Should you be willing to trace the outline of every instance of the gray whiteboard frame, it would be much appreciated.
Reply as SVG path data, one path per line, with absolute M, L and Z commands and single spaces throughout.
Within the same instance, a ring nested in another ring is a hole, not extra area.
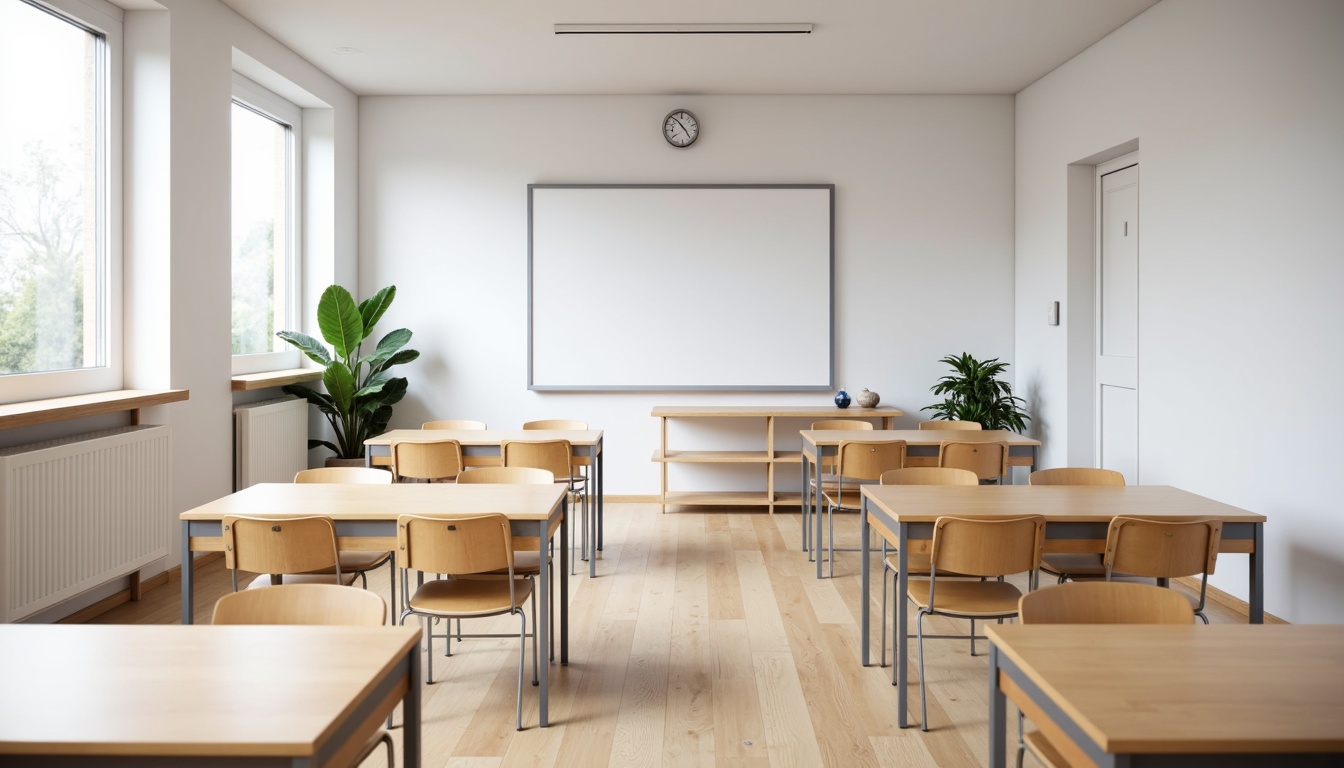
M 527 369 L 528 391 L 540 391 L 591 392 L 596 391 L 692 391 L 817 392 L 835 390 L 835 184 L 618 184 L 538 183 L 527 185 L 528 283 L 527 290 L 528 352 Z M 828 322 L 828 340 L 827 361 L 829 381 L 824 385 L 664 385 L 538 385 L 534 379 L 534 312 L 533 279 L 534 271 L 533 194 L 536 189 L 819 189 L 828 191 L 829 223 L 828 284 L 826 293 Z

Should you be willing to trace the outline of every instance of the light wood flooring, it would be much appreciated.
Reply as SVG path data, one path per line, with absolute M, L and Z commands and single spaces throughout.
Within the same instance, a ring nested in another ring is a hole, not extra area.
M 800 543 L 799 514 L 682 509 L 661 515 L 656 504 L 610 504 L 606 508 L 605 550 L 598 561 L 598 578 L 571 576 L 570 665 L 551 667 L 551 728 L 537 728 L 537 689 L 524 686 L 524 732 L 513 730 L 517 641 L 488 639 L 455 641 L 452 658 L 435 658 L 436 682 L 423 690 L 425 766 L 432 768 L 480 768 L 502 766 L 943 766 L 979 766 L 988 763 L 986 642 L 972 658 L 966 641 L 926 640 L 931 732 L 920 732 L 915 653 L 911 649 L 911 728 L 895 727 L 896 696 L 889 667 L 862 667 L 859 662 L 859 554 L 839 553 L 833 579 L 818 581 Z M 176 623 L 179 619 L 179 583 L 173 582 L 95 619 L 107 623 Z M 220 560 L 199 571 L 196 622 L 208 623 L 214 600 L 231 586 Z M 481 631 L 516 631 L 516 619 L 504 619 L 476 622 Z M 929 632 L 964 632 L 966 623 L 934 618 Z M 837 523 L 855 544 L 858 521 L 850 514 Z M 369 587 L 387 596 L 386 568 L 372 576 Z M 1210 618 L 1216 622 L 1245 620 L 1214 606 Z M 874 579 L 874 622 L 878 621 L 880 592 Z M 366 765 L 382 765 L 379 752 Z

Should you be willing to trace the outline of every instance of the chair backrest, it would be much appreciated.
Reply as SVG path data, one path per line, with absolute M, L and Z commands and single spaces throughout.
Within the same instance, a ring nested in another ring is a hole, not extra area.
M 939 466 L 966 469 L 974 472 L 981 480 L 998 479 L 1007 473 L 1008 446 L 1006 442 L 972 442 L 942 441 L 939 453 Z
M 932 420 L 922 422 L 917 426 L 921 430 L 954 430 L 975 431 L 982 430 L 982 426 L 981 422 L 960 420 Z
M 482 421 L 461 419 L 445 419 L 423 422 L 421 429 L 430 430 L 474 430 L 479 431 L 488 429 L 486 423 Z
M 240 516 L 225 516 L 222 521 L 222 534 L 224 539 L 226 567 L 234 571 L 240 570 L 264 574 L 294 574 L 320 570 L 336 566 L 339 580 L 338 549 L 333 521 L 325 516 L 286 518 L 267 518 Z
M 1066 583 L 1032 591 L 1024 595 L 1019 602 L 1020 621 L 1024 624 L 1193 624 L 1194 609 L 1190 601 L 1180 592 L 1152 585 L 1126 582 L 1084 581 Z
M 399 565 L 405 569 L 458 576 L 477 574 L 506 569 L 512 574 L 513 552 L 509 521 L 504 515 L 491 514 L 479 516 L 447 518 L 404 515 L 398 517 L 398 543 Z
M 1100 486 L 1122 486 L 1126 484 L 1123 474 L 1117 471 L 1097 468 L 1074 467 L 1039 470 L 1031 473 L 1028 479 L 1029 485 L 1077 485 Z
M 887 471 L 902 468 L 906 457 L 907 443 L 902 440 L 869 441 L 865 440 L 845 440 L 840 443 L 837 452 L 837 473 L 845 479 L 876 481 Z
M 548 419 L 546 420 L 537 420 L 525 422 L 521 428 L 525 430 L 558 430 L 585 431 L 589 429 L 587 422 L 577 420 L 563 419 Z
M 828 430 L 866 430 L 870 431 L 874 428 L 872 423 L 868 421 L 852 419 L 830 419 L 811 422 L 810 429 L 815 431 Z
M 394 481 L 392 473 L 384 469 L 367 467 L 321 467 L 301 470 L 295 474 L 294 483 L 368 484 L 390 484 Z
M 968 470 L 948 467 L 910 467 L 886 471 L 880 476 L 880 484 L 888 485 L 979 485 L 979 479 L 975 473 Z
M 1221 536 L 1222 522 L 1211 518 L 1177 522 L 1134 517 L 1118 516 L 1109 525 L 1104 560 L 1108 580 L 1112 572 L 1154 578 L 1176 578 L 1201 574 L 1213 574 Z
M 392 444 L 392 472 L 398 478 L 406 478 L 432 480 L 455 478 L 463 469 L 462 451 L 460 443 L 454 439 L 429 442 L 396 442 Z
M 517 466 L 507 467 L 481 467 L 469 469 L 459 474 L 457 480 L 457 484 L 526 484 L 549 485 L 555 482 L 555 478 L 552 472 L 538 468 Z
M 332 584 L 287 584 L 226 594 L 215 603 L 212 623 L 218 625 L 329 625 L 382 626 L 386 617 L 386 604 L 380 596 L 371 591 Z
M 1037 570 L 1039 566 L 1044 539 L 1045 517 L 1038 515 L 1006 519 L 976 519 L 945 516 L 936 519 L 932 542 L 931 565 L 935 572 L 950 572 L 971 576 L 991 577 Z
M 566 440 L 518 441 L 505 440 L 501 444 L 502 465 L 506 467 L 532 467 L 549 471 L 554 475 L 556 482 L 568 482 L 572 475 L 572 444 Z

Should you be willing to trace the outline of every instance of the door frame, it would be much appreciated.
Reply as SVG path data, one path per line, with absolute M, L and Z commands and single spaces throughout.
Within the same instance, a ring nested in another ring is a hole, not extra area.
M 1100 269 L 1103 242 L 1102 221 L 1103 195 L 1103 177 L 1139 165 L 1139 151 L 1134 151 L 1094 165 L 1093 269 L 1092 273 L 1093 295 L 1092 320 L 1093 345 L 1092 364 L 1092 462 L 1088 465 L 1095 467 L 1100 465 L 1102 432 L 1101 427 L 1102 412 L 1100 402 L 1101 396 L 1097 370 L 1097 357 L 1101 347 L 1100 335 L 1102 330 L 1099 316 L 1101 309 L 1101 289 Z M 1133 477 L 1126 477 L 1126 483 L 1139 484 L 1139 449 L 1141 433 L 1139 427 L 1142 402 L 1142 394 L 1137 385 L 1138 376 L 1141 360 L 1139 340 L 1141 329 L 1141 317 L 1138 304 L 1138 285 L 1136 285 L 1135 327 L 1135 375 L 1136 379 L 1135 396 L 1135 469 Z M 1142 254 L 1140 243 L 1135 270 L 1141 274 Z M 1141 169 L 1138 184 L 1141 193 Z

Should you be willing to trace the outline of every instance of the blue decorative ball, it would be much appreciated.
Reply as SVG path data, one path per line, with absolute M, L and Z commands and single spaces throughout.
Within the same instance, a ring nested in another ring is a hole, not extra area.
M 835 396 L 835 403 L 838 408 L 847 408 L 851 402 L 851 398 L 847 392 L 842 388 Z

